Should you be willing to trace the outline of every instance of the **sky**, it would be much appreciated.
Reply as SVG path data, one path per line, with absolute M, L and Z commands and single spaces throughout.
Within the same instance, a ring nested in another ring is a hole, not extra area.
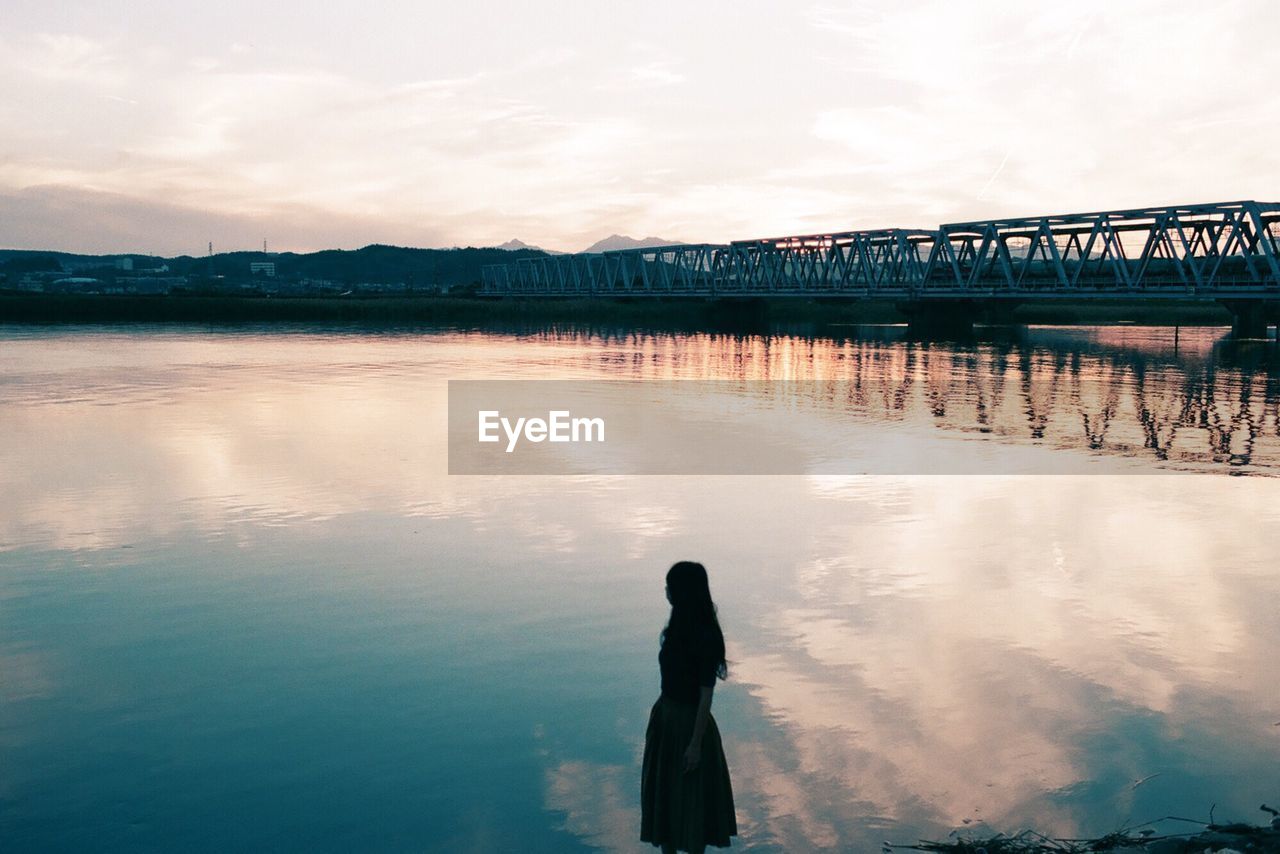
M 250 249 L 306 251 L 381 243 L 426 247 L 497 245 L 512 238 L 552 249 L 575 252 L 612 233 L 700 242 L 1116 208 L 1247 199 L 1280 202 L 1280 50 L 1280 2 L 877 3 L 803 2 L 426 2 L 304 3 L 0 0 L 0 247 L 172 255 Z

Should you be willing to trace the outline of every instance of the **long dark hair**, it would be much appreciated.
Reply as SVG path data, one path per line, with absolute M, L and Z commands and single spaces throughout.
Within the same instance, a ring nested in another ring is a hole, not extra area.
M 697 644 L 704 642 L 703 638 L 708 636 L 713 645 L 712 652 L 717 663 L 716 674 L 721 679 L 727 678 L 724 636 L 718 621 L 716 607 L 710 595 L 707 571 L 701 563 L 680 560 L 671 567 L 665 577 L 672 606 L 670 618 L 661 635 L 661 643 L 665 646 L 668 642 L 692 649 Z

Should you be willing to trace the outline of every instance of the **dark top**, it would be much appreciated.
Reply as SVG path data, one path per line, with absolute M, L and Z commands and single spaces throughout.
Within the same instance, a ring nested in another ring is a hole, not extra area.
M 695 705 L 700 701 L 700 687 L 713 687 L 717 676 L 719 661 L 714 633 L 706 630 L 698 642 L 683 641 L 669 636 L 660 649 L 659 658 L 662 695 L 677 702 Z

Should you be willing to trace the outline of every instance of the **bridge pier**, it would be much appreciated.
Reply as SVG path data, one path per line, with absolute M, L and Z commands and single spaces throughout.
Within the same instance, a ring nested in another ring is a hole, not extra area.
M 983 315 L 982 307 L 974 299 L 960 298 L 956 299 L 915 299 L 898 302 L 895 307 L 908 318 L 908 333 L 924 337 L 967 338 L 973 336 L 973 323 Z
M 718 322 L 729 327 L 739 327 L 754 328 L 767 323 L 770 315 L 769 301 L 761 297 L 739 297 L 727 298 L 722 297 L 711 300 L 711 317 Z
M 1270 316 L 1274 313 L 1272 302 L 1259 299 L 1225 299 L 1218 301 L 1232 314 L 1232 337 L 1239 339 L 1266 339 Z

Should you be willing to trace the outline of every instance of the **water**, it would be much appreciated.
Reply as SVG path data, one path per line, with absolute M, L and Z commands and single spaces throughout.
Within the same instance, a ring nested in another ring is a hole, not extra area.
M 638 851 L 639 760 L 647 711 L 657 693 L 657 635 L 665 618 L 662 575 L 675 559 L 705 562 L 729 641 L 730 677 L 714 695 L 737 799 L 742 850 L 868 850 L 966 827 L 1092 836 L 1165 815 L 1260 820 L 1256 804 L 1280 797 L 1280 718 L 1275 681 L 1280 471 L 1275 350 L 1224 345 L 1217 330 L 1163 330 L 1037 329 L 962 345 L 908 343 L 899 329 L 852 330 L 838 338 L 613 332 L 0 327 L 0 846 L 6 850 L 243 850 Z M 1081 476 L 447 477 L 445 381 L 458 377 L 786 379 L 858 379 L 865 396 L 845 403 L 851 423 L 909 431 L 917 440 L 1122 463 L 1129 473 Z

